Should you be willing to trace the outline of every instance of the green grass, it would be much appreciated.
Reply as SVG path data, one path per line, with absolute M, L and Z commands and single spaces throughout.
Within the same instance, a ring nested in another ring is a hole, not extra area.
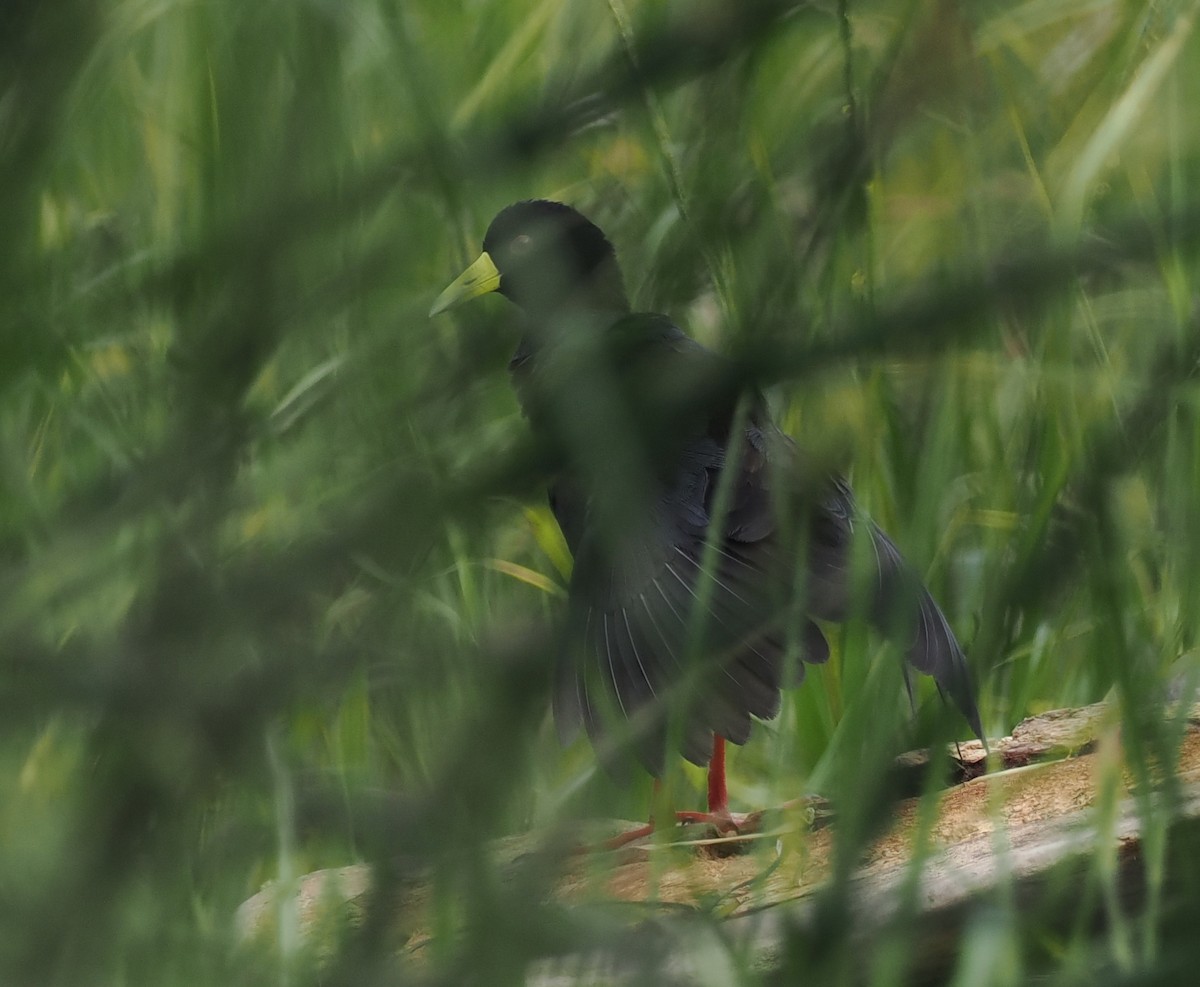
M 434 295 L 471 257 L 497 208 L 530 195 L 569 199 L 614 239 L 636 305 L 669 313 L 771 390 L 780 421 L 820 462 L 847 472 L 862 502 L 926 574 L 980 673 L 985 724 L 998 735 L 1032 712 L 1117 696 L 1138 775 L 1174 742 L 1148 715 L 1174 663 L 1194 651 L 1200 602 L 1200 427 L 1193 372 L 1200 350 L 1195 279 L 1200 79 L 1194 5 L 1067 0 L 935 5 L 862 2 L 798 8 L 769 3 L 182 3 L 18 3 L 0 18 L 0 599 L 0 901 L 0 979 L 13 983 L 305 983 L 314 977 L 230 952 L 230 914 L 264 879 L 367 858 L 434 867 L 439 929 L 459 931 L 401 977 L 516 983 L 527 962 L 589 932 L 540 907 L 539 887 L 506 884 L 479 851 L 486 839 L 576 818 L 644 816 L 650 782 L 617 785 L 598 772 L 585 742 L 560 750 L 549 725 L 543 672 L 568 570 L 504 371 L 519 319 L 498 297 L 434 322 L 424 316 Z M 873 768 L 891 750 L 945 730 L 927 682 L 913 729 L 890 653 L 855 629 L 835 638 L 837 660 L 787 697 L 784 713 L 731 759 L 736 807 L 769 805 L 816 786 L 866 813 L 875 805 Z M 1151 980 L 1192 947 L 1156 915 L 1107 941 L 1081 923 L 1052 943 L 1002 895 L 964 931 L 960 984 Z M 813 967 L 849 983 L 845 929 Z M 891 985 L 905 944 L 881 943 L 870 982 Z M 347 982 L 371 969 L 370 940 L 329 975 Z M 680 766 L 676 797 L 698 801 L 702 778 Z

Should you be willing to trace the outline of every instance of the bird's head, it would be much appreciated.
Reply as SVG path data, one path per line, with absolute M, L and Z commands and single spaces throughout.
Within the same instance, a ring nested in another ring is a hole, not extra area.
M 580 311 L 626 312 L 628 305 L 613 247 L 601 230 L 576 210 L 561 203 L 543 200 L 529 200 L 506 207 L 493 219 L 484 238 L 482 255 L 443 291 L 432 307 L 431 317 L 468 300 L 496 290 L 519 306 L 535 321 L 548 320 L 561 313 Z

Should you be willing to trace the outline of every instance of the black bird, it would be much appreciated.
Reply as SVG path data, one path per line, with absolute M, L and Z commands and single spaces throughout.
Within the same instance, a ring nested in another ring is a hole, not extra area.
M 769 719 L 780 710 L 780 688 L 800 681 L 804 663 L 824 662 L 830 651 L 815 618 L 839 623 L 859 613 L 901 645 L 911 666 L 933 677 L 983 739 L 966 659 L 940 609 L 889 538 L 857 509 L 849 486 L 840 477 L 808 476 L 795 445 L 774 426 L 759 395 L 729 393 L 714 385 L 729 377 L 724 363 L 661 314 L 631 312 L 613 248 L 601 230 L 570 206 L 535 199 L 508 206 L 496 216 L 485 235 L 482 255 L 439 296 L 429 315 L 495 290 L 523 309 L 527 329 L 508 367 L 522 408 L 541 441 L 557 453 L 562 469 L 549 488 L 549 503 L 575 560 L 570 589 L 568 640 L 556 667 L 553 713 L 564 740 L 582 724 L 595 744 L 614 736 L 629 742 L 651 775 L 661 776 L 666 750 L 675 745 L 690 762 L 709 765 L 709 813 L 727 818 L 723 742 L 745 743 L 754 717 Z M 859 538 L 874 564 L 873 572 L 851 572 L 852 546 Z M 716 396 L 697 408 L 696 393 Z

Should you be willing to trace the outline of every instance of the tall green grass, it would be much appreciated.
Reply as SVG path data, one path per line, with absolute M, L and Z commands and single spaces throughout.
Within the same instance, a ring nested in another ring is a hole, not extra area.
M 541 903 L 548 876 L 498 870 L 482 849 L 491 838 L 580 818 L 645 816 L 650 781 L 618 784 L 597 771 L 585 742 L 560 751 L 548 722 L 545 679 L 569 564 L 540 496 L 543 478 L 502 369 L 519 331 L 517 313 L 489 298 L 452 319 L 426 320 L 430 299 L 470 258 L 496 209 L 531 195 L 567 199 L 593 217 L 616 243 L 636 305 L 669 313 L 771 391 L 780 422 L 824 465 L 846 471 L 865 506 L 924 573 L 971 653 L 991 734 L 1035 711 L 1117 697 L 1135 777 L 1174 756 L 1156 716 L 1174 663 L 1193 654 L 1200 601 L 1200 435 L 1194 382 L 1200 327 L 1194 314 L 1200 81 L 1194 5 L 1067 0 L 964 4 L 455 3 L 15 2 L 0 17 L 0 655 L 1 978 L 14 984 L 315 982 L 315 969 L 233 951 L 231 912 L 266 879 L 359 860 L 390 861 L 390 880 L 433 880 L 435 942 L 390 977 L 446 982 L 517 983 L 531 961 L 611 934 L 605 918 L 567 917 Z M 816 672 L 730 761 L 736 808 L 775 804 L 817 787 L 845 811 L 844 860 L 887 818 L 877 771 L 896 748 L 946 735 L 937 697 L 923 683 L 913 724 L 890 652 L 854 629 L 834 638 L 837 660 Z M 964 929 L 959 983 L 1151 981 L 1194 952 L 1173 899 L 1110 939 L 1017 907 L 1002 893 Z M 791 957 L 827 984 L 855 979 L 848 929 L 834 920 L 823 950 L 797 937 Z M 337 983 L 382 979 L 388 938 L 374 926 L 322 975 Z M 864 965 L 872 984 L 900 982 L 905 944 L 890 937 Z M 1160 846 L 1147 860 L 1152 903 L 1165 865 L 1186 866 Z M 701 777 L 678 767 L 676 799 L 699 800 Z M 728 982 L 758 982 L 731 953 Z M 1097 861 L 1098 896 L 1113 879 Z

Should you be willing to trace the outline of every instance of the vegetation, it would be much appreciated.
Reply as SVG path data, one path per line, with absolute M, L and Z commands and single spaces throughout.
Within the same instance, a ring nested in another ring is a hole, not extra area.
M 0 656 L 1 979 L 9 983 L 520 982 L 531 961 L 619 935 L 610 916 L 546 905 L 547 874 L 499 869 L 484 850 L 494 837 L 533 829 L 561 837 L 571 819 L 645 817 L 650 780 L 610 781 L 583 740 L 560 750 L 549 722 L 547 670 L 570 561 L 540 494 L 545 477 L 503 373 L 520 316 L 497 297 L 433 322 L 425 316 L 433 297 L 471 258 L 498 207 L 534 195 L 571 201 L 614 239 L 636 305 L 671 314 L 772 394 L 780 420 L 820 464 L 847 472 L 861 501 L 920 568 L 962 638 L 981 683 L 984 724 L 997 736 L 1034 711 L 1116 697 L 1131 777 L 1145 784 L 1174 762 L 1179 729 L 1163 712 L 1168 683 L 1190 700 L 1200 600 L 1200 427 L 1195 266 L 1200 220 L 1200 62 L 1194 2 L 1019 0 L 1015 3 L 531 2 L 182 3 L 141 0 L 9 0 L 0 16 Z M 733 800 L 748 809 L 819 791 L 839 805 L 842 861 L 819 942 L 796 934 L 786 961 L 817 983 L 905 982 L 905 937 L 891 934 L 858 966 L 840 902 L 850 862 L 887 819 L 886 766 L 894 752 L 959 731 L 926 683 L 913 719 L 892 651 L 854 627 L 834 637 L 836 653 L 730 761 Z M 959 984 L 1163 982 L 1195 960 L 1196 893 L 1165 892 L 1168 866 L 1196 874 L 1160 840 L 1145 861 L 1149 908 L 1125 922 L 1109 899 L 1111 860 L 1098 859 L 1073 916 L 1048 918 L 999 892 L 963 931 Z M 387 908 L 325 966 L 234 949 L 232 913 L 263 881 L 357 860 L 386 862 L 381 887 L 431 881 L 432 941 L 395 961 Z M 678 804 L 701 800 L 701 775 L 681 765 L 670 783 Z M 728 948 L 712 983 L 761 983 Z M 1105 902 L 1121 934 L 1095 936 L 1085 916 Z M 1145 797 L 1147 822 L 1161 821 L 1170 802 Z

